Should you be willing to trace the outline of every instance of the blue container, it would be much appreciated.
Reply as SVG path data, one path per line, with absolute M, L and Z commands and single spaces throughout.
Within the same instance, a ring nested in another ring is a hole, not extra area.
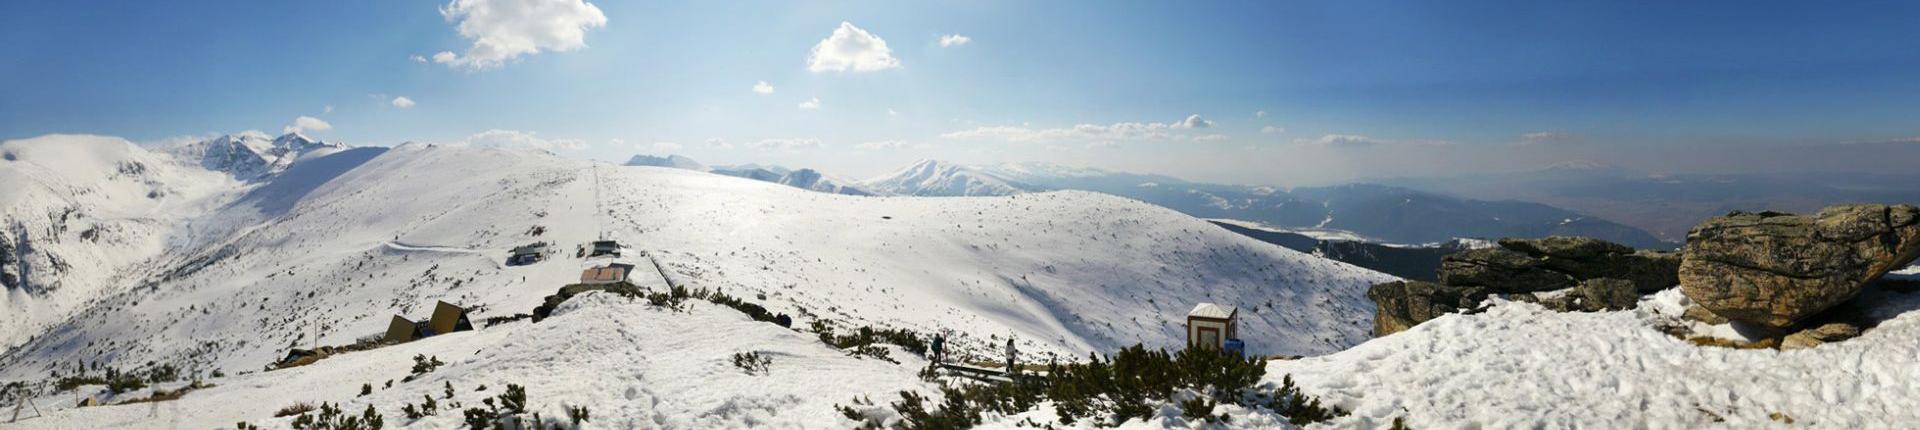
M 1232 354 L 1237 357 L 1245 358 L 1244 343 L 1241 339 L 1227 339 L 1224 343 L 1224 348 L 1225 352 Z

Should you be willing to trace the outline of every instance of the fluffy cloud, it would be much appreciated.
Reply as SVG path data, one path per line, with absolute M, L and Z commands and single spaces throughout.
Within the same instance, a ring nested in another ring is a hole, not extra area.
M 764 81 L 758 81 L 752 88 L 752 92 L 760 94 L 771 94 L 775 91 L 773 86 Z
M 766 139 L 745 144 L 746 148 L 758 150 L 786 150 L 817 149 L 824 146 L 816 139 Z
M 1268 116 L 1268 112 L 1263 110 L 1259 110 L 1254 113 L 1255 118 L 1265 118 Z
M 1138 140 L 1162 140 L 1178 137 L 1173 131 L 1213 127 L 1213 123 L 1196 115 L 1191 115 L 1183 120 L 1171 123 L 1150 123 L 1126 122 L 1102 125 L 1098 124 L 1079 124 L 1071 127 L 1036 129 L 1023 126 L 986 126 L 942 134 L 941 137 L 951 139 L 1000 140 L 1011 142 L 1049 142 L 1091 140 L 1097 141 Z
M 968 44 L 971 40 L 968 36 L 956 34 L 940 36 L 939 43 L 940 47 L 950 47 Z
M 798 104 L 798 108 L 806 110 L 817 110 L 820 106 L 820 101 L 816 96 L 807 101 Z
M 391 100 L 391 105 L 397 108 L 405 109 L 413 107 L 416 103 L 408 97 L 402 96 L 397 96 Z
M 1203 119 L 1199 114 L 1194 114 L 1173 125 L 1173 128 L 1185 129 L 1200 128 L 1208 128 L 1213 126 L 1213 122 Z
M 898 141 L 877 141 L 875 142 L 869 142 L 860 144 L 856 146 L 858 149 L 871 150 L 896 150 L 905 148 L 907 146 L 904 142 Z
M 1314 145 L 1327 147 L 1348 148 L 1356 148 L 1373 146 L 1383 143 L 1383 141 L 1360 135 L 1327 134 L 1318 138 L 1310 139 L 1304 138 L 1295 140 L 1296 143 Z
M 455 23 L 459 35 L 473 42 L 464 55 L 442 52 L 433 56 L 435 62 L 472 70 L 481 70 L 497 67 L 512 59 L 545 51 L 562 52 L 580 49 L 586 46 L 584 39 L 587 29 L 605 27 L 607 19 L 599 8 L 582 0 L 454 0 L 439 10 L 446 20 Z
M 283 133 L 294 133 L 317 132 L 326 131 L 332 128 L 331 124 L 323 120 L 308 116 L 299 116 L 289 125 L 283 128 Z
M 573 150 L 583 149 L 587 146 L 583 141 L 575 139 L 549 139 L 538 137 L 535 132 L 495 129 L 491 129 L 468 137 L 462 143 L 473 147 L 515 149 L 534 149 L 546 151 Z
M 1285 128 L 1272 126 L 1265 126 L 1259 131 L 1263 134 L 1280 134 L 1285 132 Z
M 409 59 L 414 62 L 423 64 L 428 63 L 428 59 L 421 55 L 415 54 L 409 56 Z
M 1537 144 L 1570 141 L 1574 136 L 1568 132 L 1548 131 L 1521 134 L 1520 139 L 1520 144 Z
M 900 67 L 899 61 L 893 57 L 885 41 L 874 35 L 847 22 L 842 22 L 828 38 L 822 40 L 812 48 L 808 60 L 808 70 L 812 72 L 870 72 Z

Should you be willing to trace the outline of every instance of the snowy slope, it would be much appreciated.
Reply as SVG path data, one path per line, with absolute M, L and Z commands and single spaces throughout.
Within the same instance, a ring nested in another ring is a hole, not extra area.
M 371 404 L 385 417 L 387 427 L 466 429 L 460 411 L 447 406 L 454 402 L 480 407 L 480 399 L 500 394 L 509 383 L 526 386 L 529 411 L 564 421 L 564 406 L 586 406 L 594 428 L 846 428 L 857 424 L 842 417 L 832 406 L 860 396 L 884 397 L 905 389 L 933 390 L 913 373 L 925 363 L 909 359 L 898 364 L 853 357 L 825 346 L 809 335 L 750 320 L 730 309 L 698 302 L 682 313 L 602 294 L 587 294 L 566 303 L 553 318 L 538 324 L 519 322 L 472 332 L 461 332 L 390 347 L 333 357 L 308 366 L 210 379 L 215 386 L 170 402 L 75 408 L 69 395 L 44 396 L 36 400 L 44 416 L 10 424 L 0 421 L 0 428 L 71 429 L 112 428 L 228 428 L 243 420 L 267 428 L 287 428 L 292 418 L 271 418 L 276 409 L 299 402 L 344 404 L 342 409 L 357 414 Z M 737 352 L 757 352 L 773 359 L 765 375 L 750 375 L 731 364 L 730 357 Z M 448 364 L 418 380 L 404 382 L 415 354 L 438 357 Z M 404 417 L 402 404 L 420 404 L 424 395 L 441 400 L 441 412 L 414 422 Z M 358 396 L 362 383 L 375 387 L 372 395 Z M 444 399 L 447 384 L 457 388 L 454 399 Z M 120 399 L 143 397 L 149 390 L 123 394 Z
M 1595 313 L 1556 313 L 1532 304 L 1504 303 L 1477 315 L 1450 314 L 1338 353 L 1269 365 L 1269 378 L 1290 374 L 1309 392 L 1356 413 L 1335 423 L 1342 427 L 1379 427 L 1402 415 L 1413 428 L 1743 428 L 1786 427 L 1774 414 L 1792 418 L 1795 426 L 1819 428 L 1899 428 L 1920 419 L 1920 410 L 1911 407 L 1920 395 L 1913 382 L 1920 377 L 1920 311 L 1920 294 L 1894 294 L 1872 289 L 1861 298 L 1878 306 L 1873 313 L 1885 321 L 1859 338 L 1800 351 L 1746 350 L 1696 346 L 1657 331 L 1657 324 L 1670 324 L 1683 309 L 1687 299 L 1674 289 L 1643 299 L 1639 310 Z
M 0 314 L 0 351 L 17 344 L 90 301 L 141 283 L 138 278 L 122 277 L 121 273 L 163 253 L 187 220 L 228 199 L 239 184 L 225 175 L 180 163 L 164 154 L 153 153 L 122 139 L 81 135 L 55 135 L 0 143 L 0 193 L 0 290 L 5 293 Z
M 82 360 L 132 366 L 152 360 L 195 369 L 253 369 L 277 359 L 291 346 L 335 345 L 382 332 L 394 312 L 421 318 L 436 299 L 482 307 L 479 318 L 526 312 L 556 288 L 575 279 L 585 262 L 567 255 L 533 266 L 501 267 L 507 248 L 535 241 L 555 242 L 563 250 L 607 233 L 657 258 L 680 285 L 727 290 L 808 322 L 814 317 L 919 330 L 956 330 L 962 348 L 1015 334 L 1030 351 L 1080 354 L 1143 342 L 1156 346 L 1180 345 L 1183 314 L 1195 301 L 1224 301 L 1243 306 L 1242 332 L 1255 352 L 1304 354 L 1332 352 L 1365 339 L 1373 307 L 1361 296 L 1365 286 L 1391 277 L 1249 240 L 1168 210 L 1099 194 L 1072 192 L 975 199 L 870 198 L 816 193 L 773 184 L 676 169 L 600 166 L 530 152 L 404 145 L 390 150 L 354 149 L 301 163 L 207 218 L 232 229 L 179 251 L 134 278 L 152 285 L 104 298 L 82 316 L 66 322 L 0 360 L 0 379 L 41 378 L 54 365 Z

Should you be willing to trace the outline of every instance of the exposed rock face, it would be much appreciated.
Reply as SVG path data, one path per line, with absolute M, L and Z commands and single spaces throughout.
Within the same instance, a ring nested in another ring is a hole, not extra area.
M 1859 336 L 1861 332 L 1860 327 L 1844 323 L 1829 323 L 1788 335 L 1781 341 L 1780 350 L 1811 348 L 1825 343 L 1841 341 Z
M 1404 331 L 1420 323 L 1462 308 L 1473 307 L 1487 296 L 1487 289 L 1478 287 L 1456 287 L 1420 281 L 1396 281 L 1373 286 L 1368 291 L 1368 297 L 1378 305 L 1373 330 L 1376 337 Z
M 1449 285 L 1471 285 L 1484 286 L 1499 293 L 1516 293 L 1553 290 L 1572 287 L 1585 280 L 1608 278 L 1624 280 L 1634 284 L 1637 292 L 1652 292 L 1678 284 L 1677 272 L 1680 261 L 1678 254 L 1653 251 L 1638 251 L 1626 246 L 1591 238 L 1557 236 L 1540 239 L 1506 239 L 1499 241 L 1500 247 L 1455 253 L 1442 261 L 1440 280 Z
M 1579 306 L 1581 310 L 1592 312 L 1608 310 L 1619 310 L 1632 309 L 1637 305 L 1640 295 L 1635 284 L 1630 281 L 1612 278 L 1602 278 L 1584 281 L 1575 288 L 1574 294 L 1581 299 Z
M 0 231 L 0 289 L 10 290 L 19 287 L 21 283 L 21 276 L 14 246 L 14 240 L 4 231 Z
M 1907 205 L 1850 205 L 1829 207 L 1811 217 L 1772 212 L 1752 213 L 1737 212 L 1708 220 L 1690 231 L 1679 273 L 1683 291 L 1692 300 L 1716 314 L 1735 320 L 1784 328 L 1856 296 L 1865 284 L 1920 257 L 1920 209 Z
M 1565 273 L 1548 269 L 1543 260 L 1532 258 L 1523 253 L 1505 248 L 1487 248 L 1460 252 L 1443 258 L 1439 277 L 1442 283 L 1452 285 L 1485 287 L 1497 293 L 1519 293 L 1556 290 L 1574 286 L 1578 281 Z

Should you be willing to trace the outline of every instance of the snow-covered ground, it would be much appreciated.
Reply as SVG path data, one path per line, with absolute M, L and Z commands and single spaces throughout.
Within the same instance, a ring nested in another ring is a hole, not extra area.
M 1399 415 L 1413 428 L 1757 428 L 1794 426 L 1820 428 L 1901 428 L 1920 420 L 1920 411 L 1912 407 L 1920 396 L 1920 311 L 1920 295 L 1869 291 L 1862 299 L 1877 304 L 1872 315 L 1885 321 L 1859 338 L 1800 351 L 1748 350 L 1696 346 L 1658 331 L 1656 325 L 1673 323 L 1688 302 L 1675 288 L 1644 298 L 1638 310 L 1594 313 L 1557 313 L 1529 303 L 1503 302 L 1480 314 L 1445 316 L 1338 353 L 1270 364 L 1268 378 L 1276 380 L 1290 373 L 1306 391 L 1355 413 L 1330 423 L 1337 427 L 1363 428 L 1383 426 Z
M 848 356 L 805 334 L 750 320 L 735 310 L 697 301 L 682 313 L 607 294 L 589 293 L 563 304 L 554 317 L 537 324 L 523 321 L 477 331 L 453 333 L 395 346 L 337 356 L 307 366 L 207 380 L 215 386 L 192 392 L 176 401 L 76 408 L 71 394 L 48 395 L 35 401 L 44 416 L 12 424 L 0 423 L 0 428 L 84 429 L 101 428 L 229 428 L 242 420 L 267 428 L 287 428 L 292 418 L 272 418 L 274 411 L 293 404 L 331 402 L 356 415 L 372 404 L 391 427 L 466 429 L 460 409 L 481 406 L 481 399 L 501 394 L 510 383 L 526 387 L 529 411 L 564 422 L 568 406 L 587 406 L 595 428 L 841 428 L 855 426 L 832 407 L 868 394 L 877 397 L 906 389 L 933 390 L 914 374 L 925 363 L 896 352 L 901 364 Z M 756 352 L 772 359 L 765 374 L 749 374 L 731 363 L 733 353 Z M 417 380 L 407 381 L 416 354 L 436 357 L 447 364 Z M 410 421 L 402 411 L 405 404 L 422 404 L 425 395 L 439 402 L 439 414 Z M 151 390 L 141 390 L 111 400 L 144 397 Z M 444 398 L 448 383 L 456 390 L 453 399 Z M 360 396 L 363 383 L 374 387 L 370 395 Z

